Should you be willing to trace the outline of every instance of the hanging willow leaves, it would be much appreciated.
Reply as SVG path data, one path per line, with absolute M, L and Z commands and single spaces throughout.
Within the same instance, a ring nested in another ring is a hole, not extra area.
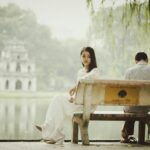
M 88 5 L 91 11 L 95 13 L 90 13 L 91 19 L 90 33 L 89 36 L 91 36 L 93 41 L 99 42 L 100 48 L 98 48 L 100 52 L 98 53 L 102 54 L 104 63 L 105 68 L 102 68 L 106 74 L 114 75 L 115 77 L 118 76 L 122 75 L 123 76 L 125 69 L 131 65 L 133 61 L 134 54 L 138 51 L 144 51 L 148 53 L 150 52 L 150 45 L 149 41 L 150 37 L 150 0 L 146 0 L 141 2 L 136 0 L 133 1 L 125 0 L 123 5 L 120 5 L 116 7 L 115 5 L 116 0 L 110 1 L 113 2 L 111 6 L 110 7 L 106 7 L 106 3 L 111 0 L 99 0 L 99 6 L 97 10 L 92 10 L 94 9 L 93 4 L 95 7 L 94 2 L 94 0 L 89 0 L 89 5 Z M 101 45 L 101 41 L 103 41 L 103 46 Z M 104 60 L 109 60 L 109 64 L 107 61 Z
M 125 27 L 127 29 L 130 24 L 131 22 L 132 24 L 132 19 L 136 17 L 137 21 L 137 24 L 140 25 L 141 25 L 142 19 L 144 17 L 147 24 L 149 24 L 150 16 L 150 0 L 146 0 L 143 2 L 142 0 L 141 2 L 136 0 L 132 1 L 124 0 L 125 2 L 125 4 L 123 4 L 123 11 L 121 19 L 121 21 Z M 94 0 L 86 0 L 88 8 L 90 9 L 91 15 L 95 15 L 95 11 L 93 6 Z M 101 7 L 105 7 L 105 3 L 107 3 L 111 0 L 99 0 L 99 5 L 102 6 L 98 8 L 101 9 L 103 8 Z M 117 0 L 113 0 L 111 5 L 110 8 L 114 9 L 115 5 Z M 108 17 L 111 19 L 112 19 L 109 15 Z M 141 13 L 141 10 L 145 10 L 144 11 L 142 11 Z M 145 11 L 145 13 L 142 13 L 144 12 Z

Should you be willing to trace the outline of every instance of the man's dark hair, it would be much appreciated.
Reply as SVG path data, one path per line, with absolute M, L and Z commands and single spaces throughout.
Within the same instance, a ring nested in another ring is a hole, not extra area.
M 144 52 L 138 52 L 135 56 L 135 60 L 138 61 L 139 61 L 143 60 L 148 62 L 148 57 L 146 53 Z

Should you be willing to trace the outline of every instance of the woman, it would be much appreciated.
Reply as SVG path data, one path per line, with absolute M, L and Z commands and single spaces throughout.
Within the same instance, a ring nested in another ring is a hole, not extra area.
M 71 121 L 74 112 L 77 111 L 81 111 L 83 108 L 84 107 L 80 105 L 76 105 L 73 103 L 71 103 L 76 91 L 76 86 L 71 89 L 70 88 L 69 94 L 61 95 L 62 94 L 55 96 L 52 100 L 49 107 L 47 112 L 45 121 L 43 125 L 41 126 L 36 126 L 36 128 L 42 132 L 42 137 L 46 143 L 50 144 L 61 143 L 64 141 L 65 136 L 63 131 L 64 127 L 63 127 L 65 119 L 69 117 Z M 97 66 L 94 49 L 90 47 L 84 47 L 80 54 L 81 60 L 83 67 L 78 73 L 77 81 L 89 79 L 98 79 L 99 77 L 99 72 L 97 68 Z M 95 106 L 94 108 L 92 111 L 96 110 L 95 109 Z

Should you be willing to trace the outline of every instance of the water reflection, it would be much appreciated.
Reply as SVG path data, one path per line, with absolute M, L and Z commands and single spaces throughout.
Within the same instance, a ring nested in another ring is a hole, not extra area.
M 0 93 L 0 121 L 1 125 L 0 132 L 0 139 L 2 140 L 9 139 L 18 140 L 22 139 L 31 140 L 41 139 L 41 134 L 36 130 L 34 125 L 43 123 L 43 122 L 45 118 L 46 111 L 52 97 L 59 93 L 36 93 L 38 92 L 25 93 L 15 92 L 17 93 L 12 92 L 14 93 Z M 98 121 L 92 122 L 91 120 L 89 127 L 89 133 L 90 139 L 120 139 L 120 131 L 122 127 L 123 123 L 124 122 L 106 121 Z M 67 121 L 65 125 L 64 123 L 65 129 L 66 139 L 71 139 L 72 133 L 72 126 L 71 122 Z M 99 105 L 98 110 L 107 110 L 105 111 L 114 110 L 122 110 L 122 109 L 121 105 L 120 107 L 114 106 L 116 107 L 106 106 L 100 106 Z M 137 130 L 137 124 L 135 130 L 136 132 Z
M 39 139 L 40 137 L 36 131 L 34 125 L 38 122 L 42 122 L 44 119 L 45 113 L 48 105 L 53 95 L 52 93 L 34 93 L 36 92 L 30 93 L 17 93 L 12 92 L 14 93 L 0 93 L 0 121 L 1 125 L 0 132 L 0 139 Z

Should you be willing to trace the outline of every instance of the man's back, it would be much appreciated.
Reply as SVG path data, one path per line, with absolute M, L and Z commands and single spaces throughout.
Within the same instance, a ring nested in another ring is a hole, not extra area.
M 144 61 L 139 61 L 136 65 L 128 69 L 125 75 L 125 79 L 130 80 L 150 80 L 150 65 L 149 65 Z M 126 106 L 124 109 L 125 112 L 138 113 L 147 113 L 149 111 L 149 107 L 147 106 L 137 106 L 139 107 L 135 106 Z
M 132 80 L 150 80 L 150 67 L 145 61 L 141 61 L 139 62 L 134 66 L 128 69 L 125 75 L 125 79 Z

